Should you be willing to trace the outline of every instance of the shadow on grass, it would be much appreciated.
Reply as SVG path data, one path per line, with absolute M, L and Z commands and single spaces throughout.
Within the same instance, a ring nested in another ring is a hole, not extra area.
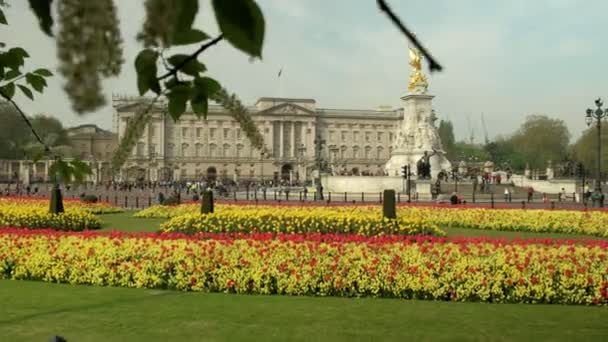
M 72 313 L 100 308 L 110 308 L 125 304 L 129 304 L 147 301 L 151 299 L 155 299 L 162 297 L 178 296 L 183 294 L 183 292 L 161 289 L 147 289 L 153 291 L 158 291 L 158 294 L 152 293 L 146 296 L 127 299 L 121 298 L 114 300 L 84 305 L 80 305 L 30 314 L 10 319 L 0 320 L 0 326 L 16 323 L 32 319 L 66 313 Z M 83 285 L 79 284 L 75 286 L 89 286 L 94 287 L 91 285 Z M 73 286 L 69 284 L 62 284 L 60 285 Z

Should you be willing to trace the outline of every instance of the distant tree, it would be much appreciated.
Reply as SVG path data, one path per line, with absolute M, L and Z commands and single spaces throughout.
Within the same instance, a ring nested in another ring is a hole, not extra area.
M 462 160 L 469 161 L 485 161 L 489 159 L 489 155 L 484 149 L 482 145 L 473 144 L 462 141 L 454 143 L 452 150 L 452 154 L 451 161 L 458 161 Z
M 24 157 L 25 148 L 32 139 L 33 138 L 32 133 L 15 108 L 6 102 L 0 103 L 0 132 L 3 132 L 0 135 L 0 158 L 5 159 L 20 159 Z
M 521 163 L 528 163 L 531 168 L 544 169 L 550 159 L 554 164 L 563 161 L 568 152 L 570 138 L 570 134 L 564 121 L 560 119 L 553 119 L 543 115 L 533 115 L 528 117 L 522 125 L 509 140 L 507 143 L 511 145 L 512 151 L 511 156 L 520 156 L 511 161 L 517 169 L 522 167 Z
M 60 121 L 54 117 L 48 116 L 41 114 L 37 114 L 30 120 L 34 128 L 45 142 L 50 146 L 69 145 L 69 140 L 65 129 Z
M 447 120 L 441 120 L 439 124 L 438 131 L 439 136 L 441 140 L 443 147 L 448 156 L 451 158 L 455 142 L 455 138 L 453 125 L 451 121 Z
M 577 161 L 581 161 L 591 175 L 595 175 L 595 171 L 597 166 L 597 128 L 593 126 L 583 132 L 583 133 L 572 146 L 572 154 Z M 602 170 L 606 170 L 608 166 L 608 125 L 603 125 L 601 139 L 602 152 L 601 156 L 602 164 Z

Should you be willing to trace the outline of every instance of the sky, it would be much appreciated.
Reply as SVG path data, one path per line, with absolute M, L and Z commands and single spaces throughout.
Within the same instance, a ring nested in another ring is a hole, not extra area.
M 584 114 L 597 97 L 608 96 L 604 74 L 608 49 L 604 36 L 605 15 L 608 11 L 608 1 L 596 0 L 494 0 L 388 0 L 395 11 L 444 67 L 444 71 L 429 76 L 429 92 L 436 96 L 433 103 L 439 118 L 452 120 L 457 139 L 468 138 L 472 131 L 477 142 L 483 141 L 484 131 L 481 118 L 483 112 L 489 137 L 510 134 L 520 126 L 529 114 L 543 114 L 565 120 L 574 139 L 585 129 Z M 401 108 L 400 97 L 406 94 L 409 73 L 408 42 L 378 9 L 375 0 L 257 0 L 266 18 L 266 35 L 262 60 L 251 61 L 246 55 L 225 42 L 205 52 L 199 59 L 207 66 L 209 74 L 251 106 L 260 97 L 314 98 L 319 108 L 376 109 L 379 105 Z M 116 0 L 123 37 L 126 61 L 120 76 L 103 82 L 109 105 L 96 112 L 83 115 L 75 114 L 63 90 L 64 81 L 58 73 L 49 82 L 48 89 L 33 102 L 21 95 L 15 98 L 28 113 L 42 113 L 58 117 L 67 127 L 90 122 L 109 129 L 112 124 L 111 94 L 138 95 L 133 61 L 141 47 L 135 38 L 144 20 L 143 0 Z M 13 0 L 5 12 L 10 26 L 0 27 L 2 40 L 9 46 L 22 46 L 31 54 L 25 65 L 33 68 L 46 67 L 56 72 L 58 66 L 54 39 L 47 37 L 39 30 L 36 19 L 24 0 Z M 201 6 L 195 25 L 211 35 L 219 34 L 209 0 L 200 0 Z M 178 52 L 193 51 L 196 47 L 189 47 Z

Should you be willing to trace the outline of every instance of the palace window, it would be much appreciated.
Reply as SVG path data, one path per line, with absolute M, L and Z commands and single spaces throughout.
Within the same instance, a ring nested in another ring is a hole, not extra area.
M 353 140 L 354 142 L 358 142 L 359 136 L 359 132 L 357 131 L 353 131 Z
M 230 135 L 230 129 L 228 128 L 224 128 L 223 131 L 223 136 L 224 140 L 228 140 Z
M 149 148 L 149 152 L 150 156 L 154 157 L 155 155 L 156 157 L 156 144 L 150 144 Z
M 347 131 L 342 131 L 341 134 L 341 141 L 344 142 L 346 141 Z
M 209 153 L 210 157 L 217 157 L 217 145 L 213 144 L 210 144 L 209 147 Z
M 182 138 L 184 138 L 188 137 L 188 128 L 186 127 L 182 127 Z
M 378 159 L 382 159 L 384 156 L 383 147 L 379 146 L 378 148 L 377 146 L 377 151 L 376 158 Z
M 367 132 L 366 130 L 365 135 L 365 142 L 370 142 L 371 136 L 371 132 Z
M 348 148 L 346 146 L 342 146 L 340 152 L 340 158 L 342 159 L 346 159 L 346 156 Z
M 353 157 L 354 159 L 358 159 L 359 157 L 359 148 L 358 146 L 354 146 L 353 149 Z
M 201 138 L 202 132 L 202 128 L 198 127 L 200 128 L 196 128 L 196 138 Z
M 377 140 L 378 142 L 382 142 L 383 134 L 383 132 L 377 132 Z
M 138 157 L 142 157 L 144 154 L 145 144 L 141 142 L 140 142 L 138 143 L 137 144 L 137 149 L 136 154 Z
M 329 132 L 329 139 L 330 141 L 334 141 L 335 139 L 335 131 L 331 130 Z
M 229 157 L 231 155 L 230 150 L 230 145 L 228 144 L 224 144 L 223 147 L 223 153 L 222 157 Z
M 189 145 L 185 143 L 181 145 L 182 150 L 181 152 L 181 156 L 186 157 L 190 156 L 189 155 Z
M 215 139 L 216 133 L 216 128 L 210 128 L 209 131 L 209 138 L 211 139 Z
M 242 129 L 238 128 L 236 130 L 236 138 L 237 140 L 241 140 L 241 130 Z
M 371 152 L 372 148 L 370 146 L 366 146 L 365 148 L 364 157 L 366 159 L 370 159 L 371 157 Z
M 195 156 L 197 157 L 201 157 L 203 154 L 203 145 L 199 143 L 195 144 Z

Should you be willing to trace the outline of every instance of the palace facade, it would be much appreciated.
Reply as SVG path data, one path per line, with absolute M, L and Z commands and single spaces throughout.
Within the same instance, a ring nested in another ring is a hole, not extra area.
M 215 179 L 266 179 L 300 181 L 307 179 L 316 174 L 320 159 L 327 170 L 336 174 L 367 175 L 382 175 L 391 152 L 398 126 L 403 117 L 403 110 L 381 107 L 376 110 L 319 109 L 314 99 L 273 98 L 263 97 L 247 109 L 264 138 L 267 154 L 262 156 L 261 151 L 251 147 L 249 141 L 237 123 L 222 106 L 209 105 L 209 113 L 205 121 L 188 111 L 175 122 L 166 112 L 166 103 L 160 102 L 152 110 L 152 118 L 133 150 L 118 178 L 125 180 L 142 180 L 159 181 Z M 120 140 L 123 136 L 127 125 L 140 107 L 146 105 L 146 99 L 114 96 L 114 130 Z

